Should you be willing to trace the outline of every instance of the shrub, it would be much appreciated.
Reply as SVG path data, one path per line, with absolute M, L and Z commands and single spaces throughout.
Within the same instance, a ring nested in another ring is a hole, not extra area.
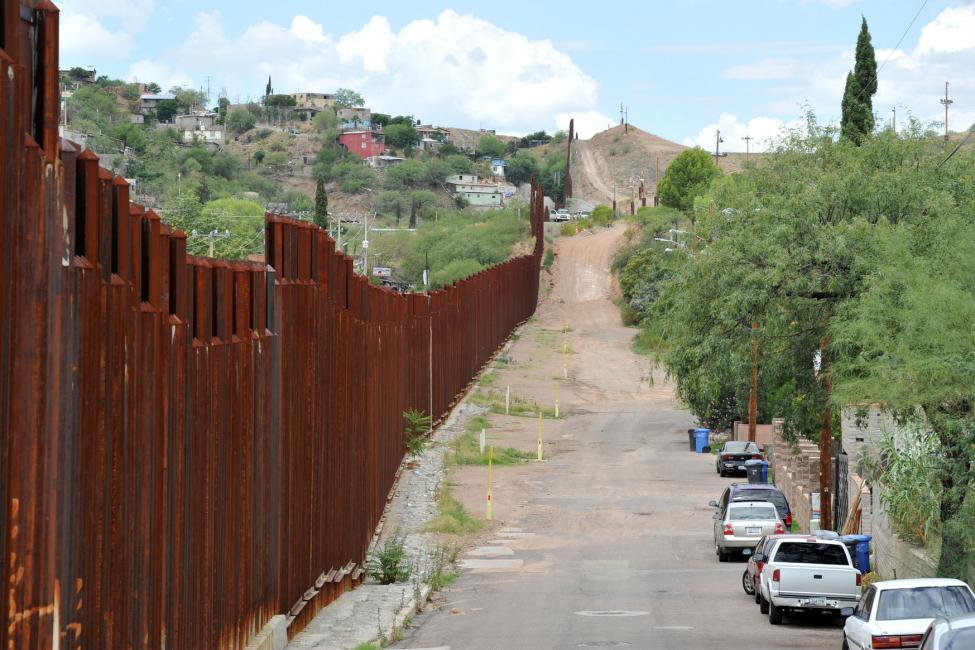
M 432 421 L 431 417 L 421 410 L 410 409 L 403 412 L 403 416 L 406 421 L 406 426 L 404 432 L 404 439 L 408 450 L 411 456 L 416 457 L 420 456 L 425 448 L 427 440 L 426 436 L 430 429 Z
M 407 581 L 410 577 L 411 572 L 403 538 L 397 534 L 393 537 L 386 540 L 378 550 L 374 550 L 369 556 L 364 564 L 364 568 L 367 574 L 381 584 L 386 585 Z

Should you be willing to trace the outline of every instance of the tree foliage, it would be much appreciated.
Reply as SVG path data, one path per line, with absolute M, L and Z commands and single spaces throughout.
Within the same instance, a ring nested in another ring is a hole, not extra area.
M 710 155 L 698 146 L 681 152 L 674 159 L 667 168 L 659 184 L 658 190 L 661 203 L 666 206 L 689 212 L 693 205 L 694 199 L 705 191 L 710 183 L 720 172 Z
M 507 148 L 503 141 L 493 135 L 485 134 L 479 140 L 476 149 L 476 155 L 484 157 L 499 158 L 505 155 Z
M 256 123 L 256 118 L 250 111 L 242 109 L 236 109 L 228 113 L 226 120 L 226 126 L 230 132 L 239 135 L 253 128 Z
M 874 131 L 874 118 L 872 104 L 872 97 L 877 91 L 878 84 L 876 59 L 865 17 L 864 16 L 857 40 L 854 69 L 847 76 L 842 102 L 841 135 L 858 145 Z
M 421 138 L 419 134 L 411 123 L 406 124 L 400 123 L 391 123 L 384 129 L 386 145 L 392 148 L 399 149 L 406 149 L 415 147 L 420 142 Z
M 344 88 L 339 88 L 335 93 L 334 97 L 336 107 L 340 108 L 365 107 L 365 100 L 362 95 L 352 89 Z
M 328 228 L 327 218 L 328 210 L 328 198 L 326 193 L 325 184 L 323 177 L 319 176 L 316 181 L 316 186 L 314 204 L 314 210 L 313 219 L 315 224 L 322 228 Z

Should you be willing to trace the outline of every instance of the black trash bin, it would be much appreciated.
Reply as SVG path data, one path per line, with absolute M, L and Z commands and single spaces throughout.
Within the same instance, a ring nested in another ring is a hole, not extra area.
M 695 438 L 695 430 L 696 429 L 692 428 L 687 430 L 689 442 L 689 451 L 694 452 L 696 451 Z
M 745 462 L 745 468 L 749 484 L 760 484 L 764 483 L 763 479 L 762 462 L 763 461 L 752 459 Z

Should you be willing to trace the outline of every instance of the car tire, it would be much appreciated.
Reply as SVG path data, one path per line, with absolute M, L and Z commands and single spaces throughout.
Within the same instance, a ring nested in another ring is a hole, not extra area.
M 761 614 L 769 614 L 769 602 L 765 599 L 763 594 L 759 593 L 759 605 Z
M 774 625 L 778 625 L 782 623 L 783 617 L 783 612 L 782 608 L 775 606 L 773 602 L 769 602 L 768 612 L 770 624 Z
M 718 473 L 722 478 L 726 477 L 727 474 L 726 473 L 723 469 L 720 469 Z
M 754 595 L 754 585 L 748 572 L 747 567 L 742 576 L 742 587 L 747 595 Z
M 754 590 L 754 599 L 756 604 L 760 604 L 761 595 L 760 591 L 760 587 L 755 586 L 757 587 Z
M 717 550 L 717 553 L 719 562 L 727 562 L 728 560 L 728 554 L 719 547 Z
M 850 650 L 848 642 L 844 634 L 842 645 L 842 650 Z

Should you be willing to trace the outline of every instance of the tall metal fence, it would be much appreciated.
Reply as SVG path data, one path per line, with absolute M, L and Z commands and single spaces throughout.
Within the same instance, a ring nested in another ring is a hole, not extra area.
M 239 648 L 275 614 L 288 613 L 299 627 L 320 607 L 354 583 L 404 453 L 402 412 L 411 407 L 442 417 L 516 326 L 533 313 L 537 299 L 544 213 L 540 190 L 532 192 L 531 225 L 535 251 L 429 294 L 399 295 L 368 284 L 324 232 L 308 224 L 269 216 L 266 225 L 266 264 L 228 262 L 187 256 L 185 235 L 162 224 L 156 214 L 129 201 L 129 185 L 98 166 L 97 157 L 58 138 L 58 10 L 47 0 L 0 0 L 0 336 L 0 583 L 6 602 L 0 610 L 0 648 Z

